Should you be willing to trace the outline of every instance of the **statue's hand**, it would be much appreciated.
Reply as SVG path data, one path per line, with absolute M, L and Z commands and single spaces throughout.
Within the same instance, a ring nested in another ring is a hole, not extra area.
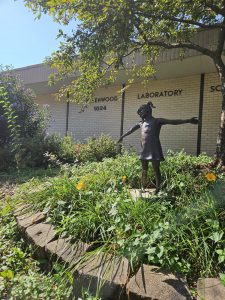
M 197 117 L 194 117 L 190 119 L 190 123 L 193 124 L 198 124 L 199 121 Z

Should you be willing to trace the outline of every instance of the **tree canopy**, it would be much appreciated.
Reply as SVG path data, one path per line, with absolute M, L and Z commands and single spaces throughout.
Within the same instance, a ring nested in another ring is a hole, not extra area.
M 134 75 L 149 78 L 153 72 L 152 62 L 158 54 L 161 49 L 193 49 L 212 58 L 221 80 L 223 100 L 222 104 L 221 125 L 218 137 L 217 156 L 224 152 L 223 163 L 225 165 L 225 68 L 222 58 L 224 51 L 225 29 L 225 0 L 105 0 L 23 0 L 29 6 L 39 18 L 42 13 L 48 13 L 59 23 L 67 24 L 75 19 L 77 26 L 71 34 L 66 36 L 60 29 L 59 36 L 63 37 L 64 41 L 59 48 L 48 61 L 52 67 L 56 68 L 58 72 L 52 76 L 52 81 L 69 78 L 73 78 L 71 84 L 62 86 L 58 96 L 64 96 L 68 91 L 77 104 L 91 101 L 93 92 L 100 86 L 114 81 L 118 70 L 122 68 L 126 69 L 126 57 L 140 51 L 146 58 L 146 64 L 140 67 L 134 64 L 129 70 L 130 79 Z M 215 45 L 202 46 L 193 36 L 202 30 L 216 30 L 217 41 Z
M 140 50 L 147 58 L 146 64 L 141 70 L 134 65 L 133 68 L 139 70 L 139 75 L 147 76 L 151 75 L 153 71 L 151 62 L 161 48 L 185 48 L 194 49 L 206 55 L 213 56 L 213 51 L 194 43 L 191 38 L 195 32 L 201 29 L 223 29 L 223 35 L 225 30 L 224 18 L 225 12 L 224 1 L 197 0 L 156 0 L 150 1 L 128 0 L 48 0 L 25 0 L 26 4 L 39 16 L 43 13 L 48 13 L 58 22 L 65 24 L 75 20 L 77 22 L 77 26 L 71 35 L 66 35 L 60 29 L 59 36 L 63 36 L 65 42 L 61 44 L 60 48 L 48 60 L 52 67 L 58 68 L 58 72 L 52 79 L 64 79 L 78 72 L 80 76 L 73 81 L 71 86 L 64 86 L 61 90 L 61 95 L 69 91 L 71 95 L 78 102 L 90 99 L 94 90 L 99 86 L 115 79 L 118 68 L 125 68 L 124 58 Z M 222 52 L 221 38 L 219 39 L 216 51 Z

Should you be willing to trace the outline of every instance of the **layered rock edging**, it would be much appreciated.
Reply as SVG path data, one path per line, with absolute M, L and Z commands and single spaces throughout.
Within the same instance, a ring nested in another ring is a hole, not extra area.
M 74 277 L 73 289 L 73 293 L 76 299 L 80 297 L 84 289 L 89 291 L 94 294 L 99 290 L 99 295 L 102 299 L 113 300 L 121 299 L 132 300 L 140 299 L 153 300 L 179 300 L 192 299 L 185 280 L 170 273 L 162 272 L 158 267 L 146 265 L 142 265 L 136 274 L 130 277 L 130 269 L 128 260 L 125 258 L 116 258 L 109 254 L 91 254 L 90 250 L 92 250 L 91 246 L 81 242 L 73 244 L 70 238 L 65 239 L 58 237 L 52 224 L 45 223 L 45 216 L 42 212 L 34 213 L 27 213 L 27 206 L 22 206 L 14 212 L 18 225 L 23 236 L 26 240 L 34 246 L 36 256 L 42 258 L 46 258 L 50 261 L 59 261 L 66 264 L 72 268 Z M 88 257 L 88 259 L 83 260 L 83 257 Z

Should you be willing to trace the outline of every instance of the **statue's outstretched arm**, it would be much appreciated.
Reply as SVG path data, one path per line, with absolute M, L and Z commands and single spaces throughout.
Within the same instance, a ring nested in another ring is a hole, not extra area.
M 136 125 L 129 129 L 126 133 L 122 135 L 118 141 L 118 143 L 120 143 L 124 137 L 128 136 L 129 135 L 135 131 L 140 128 L 140 124 L 136 124 Z
M 168 119 L 159 118 L 159 121 L 161 125 L 178 125 L 188 123 L 194 124 L 198 124 L 198 118 L 196 117 L 192 117 L 194 118 L 186 119 L 181 120 L 183 119 L 170 120 Z

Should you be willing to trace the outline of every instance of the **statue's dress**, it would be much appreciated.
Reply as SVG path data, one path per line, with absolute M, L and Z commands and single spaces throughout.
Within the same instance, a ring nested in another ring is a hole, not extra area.
M 161 145 L 159 138 L 161 128 L 162 124 L 159 118 L 157 118 L 151 117 L 153 118 L 149 121 L 143 121 L 139 122 L 139 125 L 141 129 L 141 142 L 142 150 L 140 154 L 140 159 L 143 160 L 148 160 L 150 161 L 155 160 L 162 161 L 165 159 L 164 158 Z

